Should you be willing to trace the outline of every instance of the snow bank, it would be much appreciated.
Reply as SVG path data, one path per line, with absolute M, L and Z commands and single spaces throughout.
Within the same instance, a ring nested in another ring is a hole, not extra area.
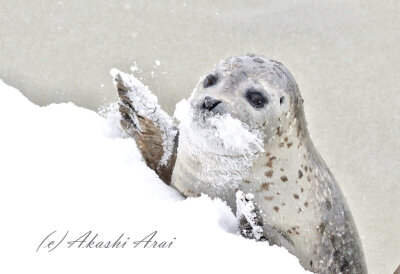
M 246 239 L 237 235 L 238 228 L 236 219 L 227 206 L 219 200 L 212 200 L 205 196 L 194 199 L 184 199 L 174 190 L 164 184 L 143 162 L 133 140 L 120 138 L 121 133 L 115 123 L 111 123 L 94 112 L 69 103 L 39 107 L 31 103 L 15 89 L 6 85 L 0 79 L 0 124 L 1 128 L 0 147 L 0 196 L 1 218 L 0 235 L 2 261 L 0 268 L 0 273 L 201 273 L 239 273 L 243 272 L 282 273 L 304 273 L 296 258 L 282 248 Z M 88 241 L 79 247 L 72 242 L 91 230 L 93 236 L 97 233 L 96 242 L 116 241 L 122 234 L 122 240 L 127 242 L 124 248 L 88 248 Z M 169 243 L 169 248 L 145 248 L 141 240 L 150 234 L 155 235 L 152 240 Z M 135 249 L 133 242 L 140 242 Z

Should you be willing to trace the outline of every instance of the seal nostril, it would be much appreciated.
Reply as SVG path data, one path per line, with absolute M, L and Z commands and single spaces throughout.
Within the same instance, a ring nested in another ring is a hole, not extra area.
M 284 104 L 285 98 L 283 95 L 280 99 L 280 103 L 282 106 L 283 102 Z
M 204 109 L 208 109 L 206 110 L 210 111 L 214 108 L 219 104 L 221 103 L 221 100 L 218 100 L 213 98 L 209 96 L 206 96 L 202 105 L 203 110 Z

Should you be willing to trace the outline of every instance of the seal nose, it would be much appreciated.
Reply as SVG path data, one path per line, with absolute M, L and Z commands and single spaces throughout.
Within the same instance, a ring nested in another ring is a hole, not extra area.
M 216 107 L 220 102 L 221 104 L 221 100 L 218 100 L 213 98 L 209 96 L 206 96 L 204 100 L 204 102 L 202 106 L 202 108 L 207 110 L 210 111 Z

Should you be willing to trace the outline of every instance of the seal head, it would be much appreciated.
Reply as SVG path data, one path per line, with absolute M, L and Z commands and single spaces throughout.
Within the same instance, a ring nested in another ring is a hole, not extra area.
M 290 119 L 290 114 L 295 115 L 298 111 L 302 112 L 302 100 L 298 87 L 294 79 L 288 70 L 280 63 L 264 57 L 249 55 L 251 56 L 232 57 L 224 61 L 217 65 L 212 73 L 208 75 L 199 83 L 191 100 L 193 108 L 202 109 L 210 112 L 214 114 L 229 114 L 243 122 L 253 129 L 259 129 L 265 132 L 264 137 L 268 139 L 274 136 L 273 129 L 278 128 L 284 121 L 281 119 Z

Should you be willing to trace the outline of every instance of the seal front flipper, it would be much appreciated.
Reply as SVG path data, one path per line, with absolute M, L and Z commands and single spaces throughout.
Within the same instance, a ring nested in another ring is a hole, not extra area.
M 253 239 L 260 241 L 265 241 L 263 234 L 262 221 L 261 216 L 258 209 L 253 201 L 254 195 L 250 193 L 245 194 L 240 190 L 236 192 L 236 216 L 239 222 L 239 230 L 240 234 L 246 238 Z
M 118 91 L 119 101 L 119 110 L 121 114 L 121 118 L 120 123 L 125 132 L 130 136 L 134 138 L 138 146 L 147 165 L 156 172 L 165 183 L 170 184 L 173 168 L 175 164 L 177 149 L 178 130 L 171 117 L 165 112 L 160 107 L 156 96 L 134 76 L 124 73 L 116 69 L 112 69 L 111 74 L 114 80 L 114 83 Z
M 263 221 L 262 215 L 257 205 L 253 201 L 254 195 L 250 193 L 245 194 L 240 190 L 236 192 L 236 216 L 239 222 L 239 230 L 240 234 L 246 238 L 253 239 L 260 241 L 266 241 L 277 244 L 278 246 L 282 246 L 286 248 L 291 252 L 294 248 L 293 243 L 288 236 L 284 233 L 279 231 Z

